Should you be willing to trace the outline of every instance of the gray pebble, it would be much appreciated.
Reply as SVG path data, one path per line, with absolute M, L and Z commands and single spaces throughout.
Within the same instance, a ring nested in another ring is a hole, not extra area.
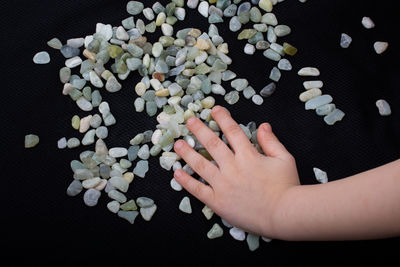
M 138 162 L 137 163 L 137 164 L 133 171 L 134 174 L 139 177 L 144 178 L 149 169 L 149 165 L 147 160 L 142 160 Z
M 83 189 L 82 183 L 80 181 L 76 180 L 75 180 L 68 186 L 67 191 L 67 195 L 70 196 L 75 196 L 79 194 Z
M 95 189 L 93 189 L 91 188 L 86 191 L 84 195 L 84 202 L 87 206 L 91 207 L 96 206 L 101 195 L 101 192 Z
M 389 104 L 386 100 L 381 99 L 376 102 L 376 105 L 378 109 L 380 115 L 383 116 L 387 116 L 391 115 L 391 108 Z
M 260 95 L 263 97 L 268 97 L 272 95 L 276 90 L 276 84 L 273 82 L 272 82 L 266 86 L 260 91 Z
M 121 210 L 117 212 L 118 216 L 128 221 L 129 223 L 134 224 L 135 220 L 139 213 L 140 212 L 134 211 L 125 211 Z
M 95 131 L 97 137 L 101 139 L 106 139 L 108 136 L 108 128 L 104 126 L 99 126 L 101 127 L 98 127 Z

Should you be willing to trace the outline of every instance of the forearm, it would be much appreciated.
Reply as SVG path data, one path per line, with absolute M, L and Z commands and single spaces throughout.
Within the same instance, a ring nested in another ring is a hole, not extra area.
M 325 184 L 298 186 L 288 191 L 281 200 L 275 215 L 274 231 L 276 236 L 281 239 L 294 240 L 349 240 L 383 238 L 400 235 L 400 160 L 391 163 L 347 178 Z

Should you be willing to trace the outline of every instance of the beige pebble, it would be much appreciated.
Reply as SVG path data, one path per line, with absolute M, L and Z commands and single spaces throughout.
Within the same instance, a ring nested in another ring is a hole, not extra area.
M 230 53 L 229 52 L 228 45 L 227 43 L 223 43 L 219 45 L 218 45 L 217 49 L 223 53 L 226 54 Z
M 317 88 L 313 88 L 313 89 L 308 90 L 300 94 L 299 98 L 302 102 L 306 102 L 311 99 L 322 95 L 322 91 L 321 90 Z
M 208 41 L 203 39 L 198 39 L 195 45 L 195 47 L 199 49 L 200 50 L 208 50 L 210 47 L 210 45 Z
M 165 89 L 162 89 L 155 92 L 155 96 L 162 97 L 170 96 L 169 95 L 169 91 L 166 87 Z
M 107 184 L 107 180 L 106 179 L 102 179 L 98 185 L 93 189 L 95 189 L 100 191 L 104 189 Z
M 89 115 L 85 117 L 80 120 L 80 124 L 79 131 L 81 133 L 85 133 L 90 127 L 90 121 L 92 117 L 92 115 Z
M 146 91 L 146 85 L 142 82 L 138 82 L 140 83 L 136 84 L 135 89 L 136 94 L 139 96 L 145 95 L 144 94 Z
M 86 48 L 83 52 L 83 55 L 90 60 L 94 62 L 96 62 L 96 54 L 92 52 L 87 49 Z
M 134 174 L 131 172 L 127 172 L 123 174 L 123 178 L 130 184 L 133 180 L 134 178 Z

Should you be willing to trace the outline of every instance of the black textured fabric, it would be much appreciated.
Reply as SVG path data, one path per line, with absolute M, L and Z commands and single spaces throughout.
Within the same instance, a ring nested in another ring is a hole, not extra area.
M 383 263 L 395 258 L 387 249 L 399 247 L 399 238 L 369 241 L 329 242 L 287 242 L 275 240 L 270 243 L 260 242 L 260 249 L 250 253 L 246 243 L 234 240 L 224 227 L 224 237 L 208 241 L 206 234 L 213 224 L 221 221 L 216 215 L 208 222 L 201 212 L 203 204 L 191 197 L 193 215 L 187 215 L 178 210 L 179 201 L 189 194 L 185 191 L 174 192 L 169 185 L 173 173 L 160 169 L 157 158 L 150 159 L 151 169 L 145 179 L 135 178 L 127 197 L 149 196 L 155 200 L 158 210 L 150 223 L 138 217 L 133 226 L 109 212 L 106 207 L 108 198 L 103 194 L 97 207 L 91 208 L 84 206 L 81 194 L 73 199 L 64 194 L 73 177 L 68 163 L 88 148 L 82 146 L 77 149 L 61 151 L 57 149 L 57 140 L 63 136 L 83 138 L 69 125 L 73 114 L 84 115 L 70 98 L 61 94 L 62 86 L 58 78 L 58 72 L 65 60 L 59 52 L 46 46 L 46 42 L 56 36 L 65 43 L 67 39 L 86 36 L 93 33 L 97 22 L 120 25 L 121 20 L 129 16 L 125 9 L 127 1 L 98 0 L 28 1 L 1 2 L 2 52 L 2 95 L 0 99 L 2 111 L 2 173 L 2 241 L 9 256 L 16 252 L 11 262 L 73 264 L 113 261 L 137 266 L 143 257 L 146 263 L 164 265 L 169 262 L 186 265 L 243 264 L 253 262 L 259 265 L 318 264 Z M 277 5 L 274 11 L 280 23 L 290 25 L 293 34 L 278 40 L 288 42 L 298 47 L 300 53 L 290 58 L 294 71 L 284 72 L 275 94 L 258 107 L 244 98 L 229 109 L 237 122 L 246 123 L 254 119 L 259 124 L 266 121 L 270 122 L 276 134 L 296 159 L 302 184 L 316 184 L 312 168 L 317 167 L 327 171 L 330 180 L 340 179 L 398 159 L 400 148 L 400 96 L 398 82 L 399 64 L 398 42 L 395 38 L 397 15 L 391 1 L 309 0 L 306 4 L 288 0 Z M 132 75 L 123 84 L 123 90 L 113 95 L 102 90 L 103 99 L 109 102 L 118 124 L 110 128 L 110 134 L 106 140 L 107 146 L 128 146 L 129 140 L 138 133 L 155 127 L 156 121 L 143 113 L 134 113 L 134 86 L 139 79 L 139 75 Z M 319 79 L 324 81 L 323 93 L 331 94 L 336 105 L 346 113 L 345 120 L 329 127 L 313 111 L 306 111 L 297 96 L 303 91 L 302 82 L 309 79 L 297 77 L 297 71 L 303 66 L 316 66 L 322 71 Z M 242 53 L 245 42 L 236 40 L 237 33 L 229 32 L 227 18 L 225 23 L 217 25 L 221 35 L 228 43 L 233 63 L 229 68 L 240 76 L 247 78 L 257 91 L 267 84 L 270 70 L 275 64 L 257 52 L 253 57 Z M 208 22 L 195 11 L 187 9 L 187 19 L 173 28 L 196 27 L 204 31 L 208 30 Z M 381 98 L 388 100 L 392 107 L 392 116 L 381 118 L 374 103 Z M 49 51 L 52 59 L 51 64 L 39 66 L 32 63 L 33 54 L 43 50 Z M 23 148 L 24 135 L 34 133 L 40 136 L 39 146 L 28 150 Z M 377 55 L 372 47 L 376 40 L 389 41 L 390 47 L 383 55 Z M 353 42 L 347 50 L 338 46 L 342 31 L 353 37 Z M 371 16 L 377 27 L 367 31 L 361 24 L 362 16 Z M 161 33 L 159 29 L 149 40 L 155 41 Z M 227 106 L 220 96 L 216 103 Z M 147 7 L 155 1 L 144 1 Z

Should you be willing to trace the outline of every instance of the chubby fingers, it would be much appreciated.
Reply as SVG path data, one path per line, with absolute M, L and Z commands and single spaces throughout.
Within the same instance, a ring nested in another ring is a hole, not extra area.
M 214 193 L 213 189 L 210 187 L 195 179 L 184 171 L 182 170 L 178 170 L 174 173 L 174 177 L 178 182 L 178 183 L 182 185 L 188 192 L 207 205 L 209 205 L 209 203 L 213 203 Z
M 215 176 L 218 171 L 217 167 L 198 153 L 192 148 L 183 140 L 179 140 L 174 144 L 174 149 L 178 155 L 182 157 L 187 164 L 198 174 L 209 183 L 212 184 Z
M 209 128 L 199 119 L 195 117 L 193 117 L 188 120 L 186 124 L 188 128 L 196 137 L 205 148 L 210 154 L 217 163 L 220 166 L 228 162 L 232 162 L 234 156 L 232 152 L 224 142 Z
M 263 123 L 259 128 L 257 132 L 257 136 L 258 142 L 266 155 L 271 157 L 286 158 L 290 157 L 291 155 L 286 149 L 285 147 L 278 139 L 272 131 L 271 125 L 267 123 Z
M 223 132 L 232 148 L 236 153 L 240 151 L 246 151 L 255 150 L 253 145 L 252 145 L 242 129 L 232 118 L 227 110 L 220 106 L 215 106 L 212 110 L 212 116 L 215 120 Z

